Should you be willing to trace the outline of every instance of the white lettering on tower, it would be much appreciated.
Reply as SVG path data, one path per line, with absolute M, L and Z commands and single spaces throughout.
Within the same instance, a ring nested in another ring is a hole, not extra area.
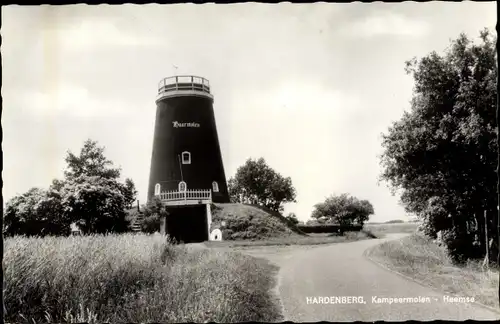
M 199 128 L 200 126 L 200 124 L 195 122 L 187 122 L 181 123 L 177 121 L 173 121 L 173 127 L 176 128 L 183 128 L 187 127 L 194 128 Z

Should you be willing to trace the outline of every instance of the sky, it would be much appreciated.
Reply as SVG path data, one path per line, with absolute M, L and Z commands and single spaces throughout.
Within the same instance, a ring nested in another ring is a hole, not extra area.
M 105 147 L 105 155 L 122 169 L 122 178 L 131 177 L 136 184 L 141 204 L 146 200 L 151 154 L 158 82 L 165 77 L 188 74 L 205 77 L 210 81 L 218 132 L 226 175 L 228 180 L 247 159 L 263 157 L 270 166 L 284 176 L 290 177 L 297 192 L 297 203 L 287 204 L 284 213 L 295 212 L 300 221 L 309 219 L 314 205 L 332 194 L 348 193 L 373 204 L 375 212 L 369 221 L 378 222 L 408 218 L 397 196 L 393 196 L 385 183 L 379 183 L 381 144 L 381 134 L 408 109 L 414 81 L 404 72 L 404 62 L 414 57 L 422 57 L 433 51 L 442 52 L 462 31 L 475 39 L 486 26 L 495 33 L 496 2 L 409 2 L 393 3 L 369 3 L 260 4 L 254 3 L 225 5 L 215 4 L 140 5 L 7 6 L 2 7 L 2 33 L 3 160 L 3 196 L 5 201 L 34 187 L 48 188 L 53 178 L 62 178 L 67 150 L 78 153 L 88 137 Z

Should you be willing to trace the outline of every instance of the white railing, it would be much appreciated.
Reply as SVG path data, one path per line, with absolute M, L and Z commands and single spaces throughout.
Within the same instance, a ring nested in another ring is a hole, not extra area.
M 188 90 L 205 92 L 210 94 L 210 85 L 208 80 L 204 78 L 195 76 L 175 76 L 162 79 L 158 85 L 158 93 L 160 94 L 164 92 L 171 91 Z
M 194 200 L 212 200 L 212 194 L 211 190 L 187 190 L 183 192 L 177 191 L 168 191 L 162 192 L 158 195 L 161 201 L 171 201 Z

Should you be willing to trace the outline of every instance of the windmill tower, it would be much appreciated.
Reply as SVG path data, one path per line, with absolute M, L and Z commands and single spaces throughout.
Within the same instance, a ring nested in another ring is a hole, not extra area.
M 158 87 L 158 95 L 156 101 L 156 114 L 150 172 L 148 191 L 148 202 L 155 196 L 159 197 L 171 214 L 189 213 L 184 209 L 205 204 L 208 227 L 210 222 L 209 209 L 212 202 L 225 203 L 229 202 L 229 196 L 217 131 L 213 104 L 214 100 L 208 80 L 195 76 L 175 76 L 161 80 Z M 192 215 L 194 209 L 190 208 L 189 211 Z

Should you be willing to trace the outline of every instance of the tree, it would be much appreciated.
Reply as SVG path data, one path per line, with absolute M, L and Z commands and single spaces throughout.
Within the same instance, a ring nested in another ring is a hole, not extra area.
M 112 167 L 113 163 L 104 156 L 104 147 L 99 147 L 97 141 L 89 139 L 84 142 L 84 145 L 78 156 L 69 151 L 68 151 L 66 159 L 67 165 L 67 169 L 65 172 L 66 179 L 70 179 L 77 178 L 83 175 L 91 177 L 96 176 L 108 179 L 118 179 L 120 176 L 120 169 Z
M 113 167 L 113 162 L 104 156 L 104 147 L 99 147 L 97 141 L 87 139 L 84 144 L 78 156 L 69 151 L 66 157 L 67 167 L 64 181 L 55 180 L 52 187 L 60 189 L 64 197 L 63 201 L 66 212 L 70 214 L 70 219 L 78 224 L 81 230 L 86 233 L 123 232 L 126 228 L 126 214 L 125 209 L 131 209 L 137 194 L 134 182 L 127 177 L 124 184 L 118 181 L 121 172 L 119 168 Z
M 137 192 L 135 185 L 131 179 L 126 179 L 124 184 L 119 182 L 120 170 L 113 167 L 113 163 L 104 156 L 104 147 L 98 147 L 97 142 L 87 139 L 78 157 L 69 151 L 66 158 L 67 166 L 64 180 L 54 179 L 48 190 L 35 188 L 31 189 L 25 194 L 15 197 L 8 202 L 4 219 L 5 225 L 4 234 L 9 235 L 66 235 L 70 233 L 70 226 L 74 221 L 84 233 L 124 232 L 127 228 L 126 209 L 131 207 L 136 198 Z
M 4 217 L 4 234 L 8 236 L 17 235 L 37 236 L 54 235 L 62 235 L 69 234 L 70 230 L 69 226 L 70 222 L 62 207 L 61 198 L 59 192 L 52 190 L 46 190 L 38 188 L 32 188 L 22 195 L 16 196 L 7 202 Z
M 481 43 L 477 46 L 462 33 L 441 56 L 434 52 L 419 60 L 415 59 L 408 61 L 406 71 L 413 76 L 415 84 L 410 111 L 406 111 L 400 120 L 394 123 L 383 137 L 384 152 L 381 157 L 382 172 L 381 180 L 386 181 L 395 193 L 400 191 L 402 203 L 407 211 L 422 218 L 427 235 L 435 236 L 438 231 L 453 232 L 447 244 L 450 252 L 452 246 L 461 248 L 453 248 L 456 259 L 463 259 L 476 243 L 472 234 L 478 234 L 481 250 L 485 251 L 484 233 L 485 223 L 483 213 L 487 212 L 488 229 L 497 228 L 496 208 L 497 204 L 496 180 L 497 147 L 495 143 L 497 132 L 495 113 L 497 102 L 497 91 L 496 36 L 493 40 L 486 29 L 481 34 Z M 496 231 L 491 229 L 490 237 L 497 237 Z
M 497 265 L 500 270 L 500 108 L 498 106 L 498 102 L 499 98 L 497 93 L 496 119 L 497 126 L 496 128 L 497 138 L 496 137 L 497 143 L 496 144 L 497 150 L 497 170 L 496 168 L 497 176 L 497 216 L 496 214 L 497 222 L 497 244 L 498 248 L 497 255 Z M 499 303 L 500 301 L 500 271 L 499 272 L 499 278 L 498 293 Z
M 333 223 L 341 225 L 351 225 L 354 223 L 362 224 L 368 219 L 370 215 L 374 214 L 374 209 L 371 203 L 367 200 L 361 200 L 346 193 L 338 195 L 332 195 L 323 202 L 315 205 L 311 217 L 317 220 L 318 223 Z
M 161 218 L 169 215 L 161 201 L 159 197 L 153 197 L 147 204 L 144 210 L 144 218 L 142 224 L 142 231 L 148 233 L 152 233 L 160 231 Z
M 138 193 L 136 189 L 135 184 L 132 179 L 128 178 L 125 180 L 125 184 L 123 190 L 123 191 L 125 202 L 126 207 L 130 209 L 131 208 L 132 208 L 135 201 L 136 201 L 137 193 Z
M 244 165 L 239 167 L 234 178 L 230 178 L 228 182 L 231 201 L 235 202 L 259 205 L 263 206 L 277 212 L 282 212 L 284 207 L 283 204 L 290 202 L 296 202 L 296 192 L 290 177 L 284 177 L 268 166 L 263 158 L 256 160 L 248 159 Z
M 90 176 L 82 175 L 67 181 L 61 189 L 62 203 L 66 214 L 71 221 L 76 223 L 84 234 L 95 233 L 122 232 L 127 229 L 125 206 L 125 199 L 122 193 L 123 188 L 121 184 L 112 179 L 108 179 L 97 176 Z
M 299 223 L 299 221 L 296 216 L 295 213 L 289 213 L 286 217 L 289 221 L 295 225 L 298 225 Z

